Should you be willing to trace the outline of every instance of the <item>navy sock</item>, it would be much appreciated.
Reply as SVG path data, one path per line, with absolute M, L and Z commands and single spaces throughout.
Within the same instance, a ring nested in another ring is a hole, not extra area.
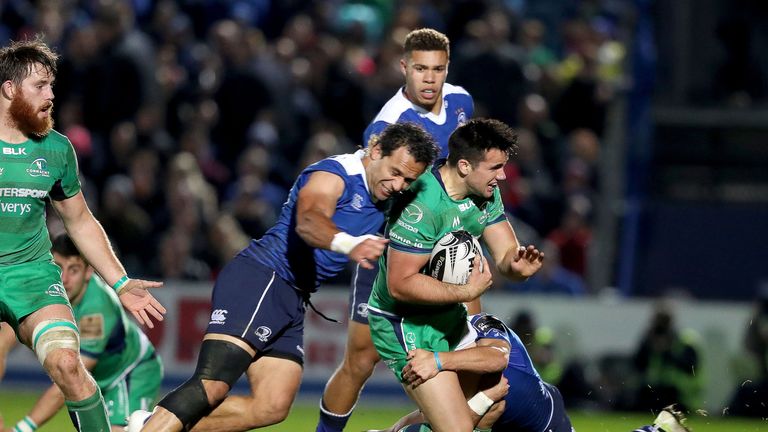
M 321 399 L 320 404 L 320 414 L 316 432 L 342 432 L 352 414 L 354 407 L 346 414 L 336 414 L 328 411 Z

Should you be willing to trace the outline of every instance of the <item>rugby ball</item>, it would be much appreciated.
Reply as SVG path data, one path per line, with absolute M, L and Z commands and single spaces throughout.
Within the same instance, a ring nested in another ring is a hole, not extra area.
M 428 274 L 432 277 L 445 282 L 456 284 L 466 284 L 473 267 L 474 258 L 478 255 L 482 256 L 482 249 L 478 240 L 468 232 L 463 230 L 446 233 L 435 245 L 431 254 L 428 266 Z

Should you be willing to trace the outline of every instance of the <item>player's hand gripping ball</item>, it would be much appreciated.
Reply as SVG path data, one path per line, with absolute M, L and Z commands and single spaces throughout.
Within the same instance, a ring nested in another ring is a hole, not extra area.
M 448 233 L 437 242 L 432 251 L 428 266 L 428 274 L 433 277 L 444 282 L 456 284 L 466 284 L 473 267 L 474 263 L 474 258 L 483 254 L 481 246 L 478 240 L 468 232 L 463 230 Z M 482 259 L 479 264 L 482 266 Z

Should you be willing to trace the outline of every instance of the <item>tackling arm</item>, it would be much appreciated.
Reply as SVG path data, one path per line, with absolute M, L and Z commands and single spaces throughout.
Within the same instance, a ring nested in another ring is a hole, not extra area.
M 447 370 L 469 372 L 481 374 L 501 372 L 507 367 L 510 347 L 505 341 L 497 339 L 481 339 L 476 347 L 450 352 L 443 352 L 435 353 L 420 349 L 411 350 L 408 354 L 408 363 L 403 369 L 402 374 L 404 381 L 416 386 L 434 377 L 441 370 Z M 438 370 L 438 359 L 441 363 Z
M 161 282 L 146 281 L 138 279 L 127 279 L 125 269 L 117 258 L 100 223 L 96 220 L 87 205 L 81 191 L 67 199 L 59 201 L 55 200 L 51 201 L 62 220 L 68 233 L 86 260 L 110 286 L 114 286 L 118 281 L 122 281 L 118 292 L 121 302 L 126 309 L 132 313 L 139 323 L 148 325 L 151 329 L 154 325 L 148 315 L 152 315 L 156 320 L 161 321 L 166 310 L 146 289 L 163 286 Z
M 326 249 L 345 254 L 365 268 L 372 269 L 370 262 L 377 259 L 383 252 L 386 244 L 386 240 L 370 235 L 355 237 L 341 231 L 331 219 L 335 213 L 337 204 L 344 191 L 345 183 L 338 175 L 322 171 L 316 171 L 311 174 L 307 182 L 298 193 L 296 208 L 296 232 L 309 246 Z

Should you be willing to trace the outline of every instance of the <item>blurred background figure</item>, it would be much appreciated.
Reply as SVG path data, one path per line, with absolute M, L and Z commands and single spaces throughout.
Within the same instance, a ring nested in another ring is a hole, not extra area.
M 660 301 L 654 308 L 648 327 L 639 344 L 634 356 L 634 363 L 639 379 L 634 407 L 639 410 L 657 410 L 673 404 L 679 404 L 683 409 L 692 410 L 701 406 L 705 372 L 702 368 L 699 335 L 691 329 L 676 329 L 674 310 L 672 304 Z
M 737 415 L 764 418 L 768 417 L 768 369 L 768 284 L 763 284 L 759 289 L 753 312 L 747 323 L 744 343 L 745 361 L 740 362 L 744 376 L 739 378 L 740 382 L 729 405 L 729 413 Z

